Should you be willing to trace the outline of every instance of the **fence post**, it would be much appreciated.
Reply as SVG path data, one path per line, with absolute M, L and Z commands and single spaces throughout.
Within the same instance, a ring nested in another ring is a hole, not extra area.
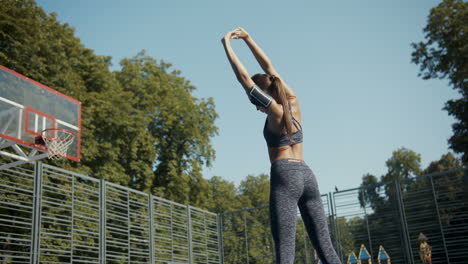
M 337 227 L 337 221 L 335 216 L 334 207 L 334 202 L 332 199 L 332 192 L 330 192 L 326 195 L 328 195 L 328 199 L 330 216 L 329 218 L 331 222 L 332 220 L 331 226 L 332 230 L 329 231 L 332 233 L 333 233 L 333 237 L 335 244 L 335 248 L 338 247 L 339 243 L 338 244 Z
M 33 204 L 32 219 L 33 217 L 32 234 L 32 245 L 31 247 L 32 263 L 35 264 L 39 263 L 39 259 L 40 249 L 39 251 L 40 243 L 41 216 L 42 183 L 43 173 L 42 162 L 36 162 L 35 165 L 34 189 Z
M 341 260 L 343 260 L 342 249 L 341 243 L 340 230 L 337 217 L 336 208 L 336 204 L 334 198 L 334 193 L 336 193 L 337 192 L 331 193 L 332 192 L 329 193 L 330 197 L 330 201 L 331 213 L 334 220 L 334 226 L 335 242 L 336 244 L 335 245 L 338 252 L 337 253 Z
M 249 264 L 249 249 L 248 242 L 247 225 L 246 212 L 244 212 L 244 232 L 245 242 L 246 252 L 247 260 L 247 264 Z
M 100 181 L 100 231 L 99 238 L 100 236 L 99 243 L 99 252 L 100 264 L 106 264 L 106 183 L 102 178 Z
M 126 192 L 127 204 L 126 208 L 127 220 L 128 227 L 127 232 L 128 241 L 127 239 L 128 264 L 131 264 L 132 251 L 131 246 L 131 234 L 132 224 L 130 214 L 130 194 L 127 189 Z
M 193 259 L 192 236 L 192 230 L 191 225 L 192 227 L 191 220 L 191 206 L 189 205 L 187 205 L 187 226 L 188 234 L 189 258 L 189 263 L 191 264 L 193 263 Z
M 308 260 L 311 260 L 310 262 L 312 262 L 312 259 L 314 257 L 309 258 L 308 255 L 309 257 L 309 251 L 307 245 L 308 235 L 307 237 L 306 227 L 304 221 L 301 221 L 303 225 L 303 234 L 302 234 L 304 239 L 304 243 L 305 257 L 305 263 L 309 263 Z
M 445 238 L 444 230 L 442 224 L 442 222 L 440 216 L 438 204 L 436 194 L 435 188 L 432 176 L 429 176 L 431 184 L 432 191 L 434 200 L 435 207 L 437 214 L 437 216 L 441 233 L 442 237 L 443 247 L 444 245 L 444 250 L 446 254 L 446 258 L 447 264 L 450 264 L 448 251 L 447 248 Z
M 153 264 L 154 262 L 154 227 L 153 229 L 154 223 L 153 204 L 153 195 L 149 193 L 148 200 L 149 198 L 148 203 L 149 208 L 148 212 L 149 218 L 149 240 L 150 238 L 149 245 L 150 263 Z
M 217 214 L 218 232 L 218 236 L 219 258 L 219 262 L 220 264 L 224 263 L 224 252 L 223 233 L 223 227 L 222 218 L 222 214 Z
M 75 197 L 75 176 L 71 176 L 72 180 L 71 201 L 71 238 L 70 257 L 70 262 L 73 263 L 74 263 L 73 256 L 74 258 L 74 232 L 75 234 L 74 225 L 75 227 L 74 219 L 75 211 L 74 213 Z
M 402 228 L 402 235 L 405 246 L 406 253 L 407 263 L 412 264 L 414 263 L 412 253 L 411 245 L 409 235 L 408 227 L 405 214 L 405 210 L 402 196 L 400 187 L 400 183 L 399 179 L 394 181 L 397 206 L 397 207 L 400 213 L 400 221 Z
M 373 253 L 372 241 L 371 238 L 370 229 L 368 217 L 365 205 L 364 207 L 364 212 L 367 230 L 368 240 L 368 245 L 370 249 L 371 258 L 373 258 L 374 254 Z

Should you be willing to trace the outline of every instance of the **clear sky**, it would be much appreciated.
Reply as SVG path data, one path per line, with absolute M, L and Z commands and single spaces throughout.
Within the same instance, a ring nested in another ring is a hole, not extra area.
M 314 0 L 237 0 L 233 1 L 213 0 L 98 0 L 65 1 L 61 0 L 41 0 L 37 2 L 47 13 L 56 12 L 60 21 L 71 24 L 84 45 L 99 54 L 113 57 L 113 69 L 119 69 L 119 59 L 133 56 L 143 49 L 152 57 L 169 62 L 198 88 L 194 95 L 198 97 L 214 97 L 219 118 L 215 121 L 220 133 L 212 141 L 217 154 L 213 167 L 204 169 L 205 179 L 217 175 L 237 184 L 249 174 L 269 173 L 269 163 L 266 146 L 262 134 L 265 116 L 259 112 L 248 102 L 227 61 L 220 40 L 226 32 L 240 26 L 245 28 L 269 56 L 278 71 L 299 96 L 303 118 L 304 138 L 304 158 L 316 175 L 322 192 L 333 191 L 335 184 L 341 190 L 358 186 L 364 173 L 370 173 L 379 176 L 386 172 L 385 162 L 397 148 L 406 147 L 421 154 L 423 168 L 449 151 L 447 140 L 452 134 L 451 125 L 454 121 L 442 108 L 447 100 L 458 97 L 445 80 L 433 80 L 425 81 L 418 77 L 418 66 L 411 63 L 411 43 L 423 40 L 423 29 L 426 24 L 429 10 L 440 2 L 432 0 L 397 0 L 391 1 L 357 0 L 320 1 Z M 233 46 L 251 74 L 261 71 L 243 42 L 234 39 Z

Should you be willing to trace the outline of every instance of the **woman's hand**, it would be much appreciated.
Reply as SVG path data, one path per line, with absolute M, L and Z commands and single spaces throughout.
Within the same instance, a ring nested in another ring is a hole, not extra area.
M 223 40 L 236 39 L 245 39 L 249 37 L 249 34 L 242 28 L 239 27 L 233 30 L 228 32 L 223 38 Z
M 227 40 L 231 39 L 235 39 L 239 38 L 236 36 L 238 35 L 236 31 L 237 30 L 231 30 L 233 31 L 228 31 L 230 32 L 226 33 L 222 40 L 224 41 Z
M 246 39 L 250 37 L 249 33 L 247 31 L 240 27 L 239 27 L 234 30 L 234 31 L 236 35 L 236 38 Z

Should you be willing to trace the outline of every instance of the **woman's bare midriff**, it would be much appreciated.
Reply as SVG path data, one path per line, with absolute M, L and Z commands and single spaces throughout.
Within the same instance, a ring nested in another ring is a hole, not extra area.
M 296 159 L 303 160 L 303 143 L 293 145 L 289 146 L 275 147 L 269 147 L 268 149 L 270 161 L 271 162 L 275 161 L 273 160 L 286 159 Z

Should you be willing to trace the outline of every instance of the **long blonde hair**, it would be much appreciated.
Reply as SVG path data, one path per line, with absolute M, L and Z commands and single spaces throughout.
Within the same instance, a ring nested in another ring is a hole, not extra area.
M 256 74 L 251 77 L 252 79 L 258 87 L 271 96 L 275 99 L 277 103 L 282 105 L 283 109 L 283 114 L 282 121 L 283 125 L 286 129 L 287 134 L 289 139 L 293 142 L 292 135 L 292 131 L 293 127 L 292 120 L 289 103 L 283 83 L 280 78 L 276 76 L 267 74 Z

